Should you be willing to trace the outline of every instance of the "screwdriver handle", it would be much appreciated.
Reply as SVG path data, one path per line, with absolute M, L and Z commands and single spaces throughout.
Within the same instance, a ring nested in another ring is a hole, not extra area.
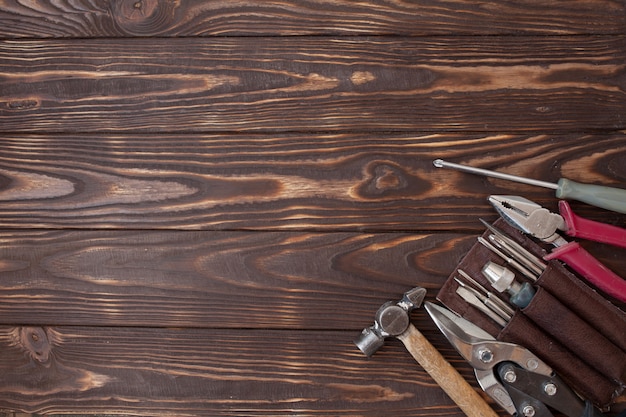
M 626 214 L 626 189 L 615 188 L 591 184 L 585 184 L 562 178 L 558 182 L 558 187 L 556 191 L 556 198 L 569 199 L 580 201 L 599 207 L 616 212 Z
M 568 265 L 600 290 L 622 302 L 626 302 L 626 281 L 609 269 L 578 244 L 577 242 L 570 242 L 564 245 L 554 248 L 548 255 L 544 256 L 545 260 L 559 259 Z

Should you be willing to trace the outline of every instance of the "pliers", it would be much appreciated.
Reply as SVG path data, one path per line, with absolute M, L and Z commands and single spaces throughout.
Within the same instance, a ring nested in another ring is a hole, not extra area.
M 626 281 L 609 269 L 585 250 L 576 242 L 569 242 L 556 231 L 564 231 L 566 234 L 626 248 L 626 230 L 615 226 L 593 221 L 576 216 L 572 211 L 567 202 L 559 201 L 560 214 L 553 213 L 538 204 L 519 196 L 501 196 L 491 195 L 488 200 L 496 210 L 509 224 L 527 234 L 555 246 L 551 253 L 545 256 L 546 260 L 557 259 L 562 260 L 591 283 L 607 294 L 621 301 L 626 303 Z
M 598 417 L 603 415 L 588 401 L 583 401 L 557 376 L 549 366 L 527 349 L 517 344 L 498 341 L 479 327 L 449 310 L 433 303 L 425 302 L 424 307 L 439 329 L 459 353 L 474 369 L 477 380 L 481 388 L 497 403 L 511 415 L 531 417 L 553 417 L 548 406 L 570 417 Z

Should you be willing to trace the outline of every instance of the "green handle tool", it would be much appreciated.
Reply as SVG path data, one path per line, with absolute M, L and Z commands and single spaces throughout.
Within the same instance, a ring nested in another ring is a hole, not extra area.
M 440 168 L 449 168 L 469 173 L 487 176 L 522 183 L 556 190 L 556 197 L 562 199 L 569 199 L 581 201 L 595 206 L 620 213 L 626 214 L 626 189 L 616 188 L 598 185 L 581 183 L 562 178 L 556 184 L 548 182 L 482 169 L 448 162 L 441 159 L 437 159 L 433 161 L 434 166 Z

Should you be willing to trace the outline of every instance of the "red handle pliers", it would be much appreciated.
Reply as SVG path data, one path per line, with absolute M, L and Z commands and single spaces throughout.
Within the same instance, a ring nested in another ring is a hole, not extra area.
M 621 301 L 626 303 L 626 281 L 609 269 L 590 254 L 576 242 L 568 242 L 556 231 L 560 230 L 569 235 L 626 248 L 626 230 L 618 227 L 582 218 L 573 213 L 568 203 L 564 201 L 559 202 L 560 215 L 549 211 L 538 204 L 519 196 L 490 196 L 489 201 L 503 218 L 510 224 L 523 232 L 555 246 L 551 253 L 543 258 L 547 260 L 556 259 L 561 260 L 601 290 Z

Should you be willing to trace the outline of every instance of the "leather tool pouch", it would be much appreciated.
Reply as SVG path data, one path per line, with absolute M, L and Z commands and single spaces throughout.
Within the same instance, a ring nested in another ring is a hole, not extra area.
M 460 277 L 456 270 L 462 269 L 491 292 L 508 302 L 508 294 L 500 294 L 491 287 L 480 271 L 489 260 L 515 271 L 515 270 L 478 242 L 471 249 L 445 283 L 436 297 L 447 307 L 485 330 L 501 341 L 510 342 L 524 346 L 550 365 L 559 376 L 573 389 L 600 408 L 608 408 L 624 390 L 626 383 L 626 314 L 567 270 L 557 261 L 549 261 L 546 269 L 534 284 L 537 290 L 529 305 L 523 309 L 517 309 L 513 317 L 503 328 L 481 312 L 464 301 L 456 292 L 458 284 L 453 277 Z M 542 258 L 546 254 L 545 250 L 503 221 L 499 220 L 494 224 L 531 252 Z M 517 281 L 527 281 L 521 275 L 516 273 Z M 484 235 L 485 239 L 491 233 L 487 231 Z

